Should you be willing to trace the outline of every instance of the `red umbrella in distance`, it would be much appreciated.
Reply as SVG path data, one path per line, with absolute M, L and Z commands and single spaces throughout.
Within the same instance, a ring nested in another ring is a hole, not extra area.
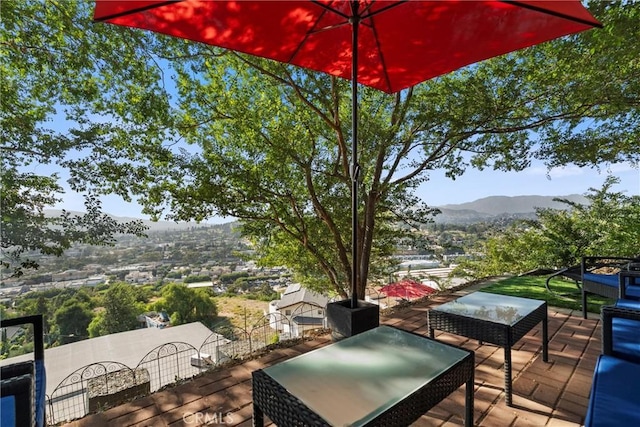
M 521 1 L 441 0 L 437 1 L 405 0 L 384 1 L 380 0 L 294 0 L 276 1 L 254 0 L 184 0 L 180 1 L 148 0 L 96 0 L 94 20 L 125 26 L 145 29 L 279 61 L 349 79 L 352 83 L 352 132 L 351 165 L 352 238 L 351 307 L 357 307 L 357 283 L 367 278 L 360 277 L 358 252 L 358 138 L 357 83 L 393 93 L 470 64 L 567 35 L 583 31 L 601 25 L 577 0 L 525 0 Z
M 404 280 L 383 286 L 379 291 L 389 297 L 401 298 L 405 299 L 420 298 L 433 293 L 437 291 L 436 290 L 417 281 L 409 279 L 404 279 Z

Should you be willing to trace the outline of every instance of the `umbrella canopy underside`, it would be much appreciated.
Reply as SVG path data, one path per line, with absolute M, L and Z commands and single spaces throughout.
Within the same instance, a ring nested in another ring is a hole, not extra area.
M 347 79 L 351 78 L 352 50 L 352 31 L 350 22 L 359 21 L 358 62 L 358 82 L 389 93 L 395 92 L 476 62 L 600 25 L 577 0 L 569 1 L 382 1 L 360 0 L 357 19 L 352 19 L 351 1 L 201 1 L 185 0 L 180 2 L 157 1 L 97 1 L 94 19 L 125 26 L 145 29 L 296 65 Z

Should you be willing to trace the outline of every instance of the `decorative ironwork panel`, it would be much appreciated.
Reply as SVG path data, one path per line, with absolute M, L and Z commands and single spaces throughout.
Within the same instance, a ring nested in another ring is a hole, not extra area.
M 151 383 L 151 392 L 155 391 L 168 384 L 171 384 L 183 379 L 190 378 L 199 373 L 200 369 L 196 366 L 192 366 L 190 357 L 199 355 L 198 349 L 187 343 L 183 342 L 171 342 L 157 347 L 149 352 L 139 363 L 137 367 L 144 367 L 149 371 Z
M 88 365 L 80 368 L 69 375 L 62 381 L 58 385 L 47 399 L 47 416 L 49 424 L 56 424 L 61 422 L 83 417 L 88 413 L 88 384 L 90 380 L 95 384 L 102 383 L 108 390 L 111 386 L 109 383 L 111 373 L 122 371 L 131 371 L 132 378 L 135 378 L 135 373 L 127 366 L 118 362 L 106 361 Z

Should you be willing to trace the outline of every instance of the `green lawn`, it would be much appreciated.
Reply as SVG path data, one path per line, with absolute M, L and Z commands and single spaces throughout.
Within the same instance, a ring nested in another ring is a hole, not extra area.
M 554 278 L 550 283 L 550 287 L 553 292 L 549 292 L 545 287 L 545 282 L 548 276 L 522 276 L 509 278 L 495 283 L 486 287 L 482 288 L 483 292 L 516 296 L 541 300 L 546 300 L 549 306 L 567 308 L 577 310 L 581 310 L 581 296 L 580 291 L 573 281 Z M 595 295 L 590 295 L 588 299 L 588 311 L 599 314 L 601 306 L 615 303 L 612 300 Z

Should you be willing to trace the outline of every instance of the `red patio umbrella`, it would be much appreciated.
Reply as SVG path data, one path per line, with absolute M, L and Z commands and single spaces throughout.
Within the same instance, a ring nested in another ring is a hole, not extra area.
M 405 279 L 400 281 L 383 286 L 379 291 L 389 297 L 402 298 L 407 299 L 416 298 L 420 298 L 435 292 L 435 289 L 432 288 L 414 280 L 409 279 Z
M 393 93 L 434 77 L 473 63 L 600 25 L 578 0 L 532 0 L 514 1 L 444 0 L 436 1 L 402 0 L 387 1 L 377 0 L 287 0 L 283 1 L 247 0 L 184 0 L 180 1 L 148 0 L 96 0 L 95 20 L 126 26 L 145 29 L 288 63 L 352 80 L 352 147 L 351 160 L 352 238 L 351 307 L 357 307 L 358 259 L 358 241 L 357 192 L 359 168 L 358 160 L 357 83 Z

